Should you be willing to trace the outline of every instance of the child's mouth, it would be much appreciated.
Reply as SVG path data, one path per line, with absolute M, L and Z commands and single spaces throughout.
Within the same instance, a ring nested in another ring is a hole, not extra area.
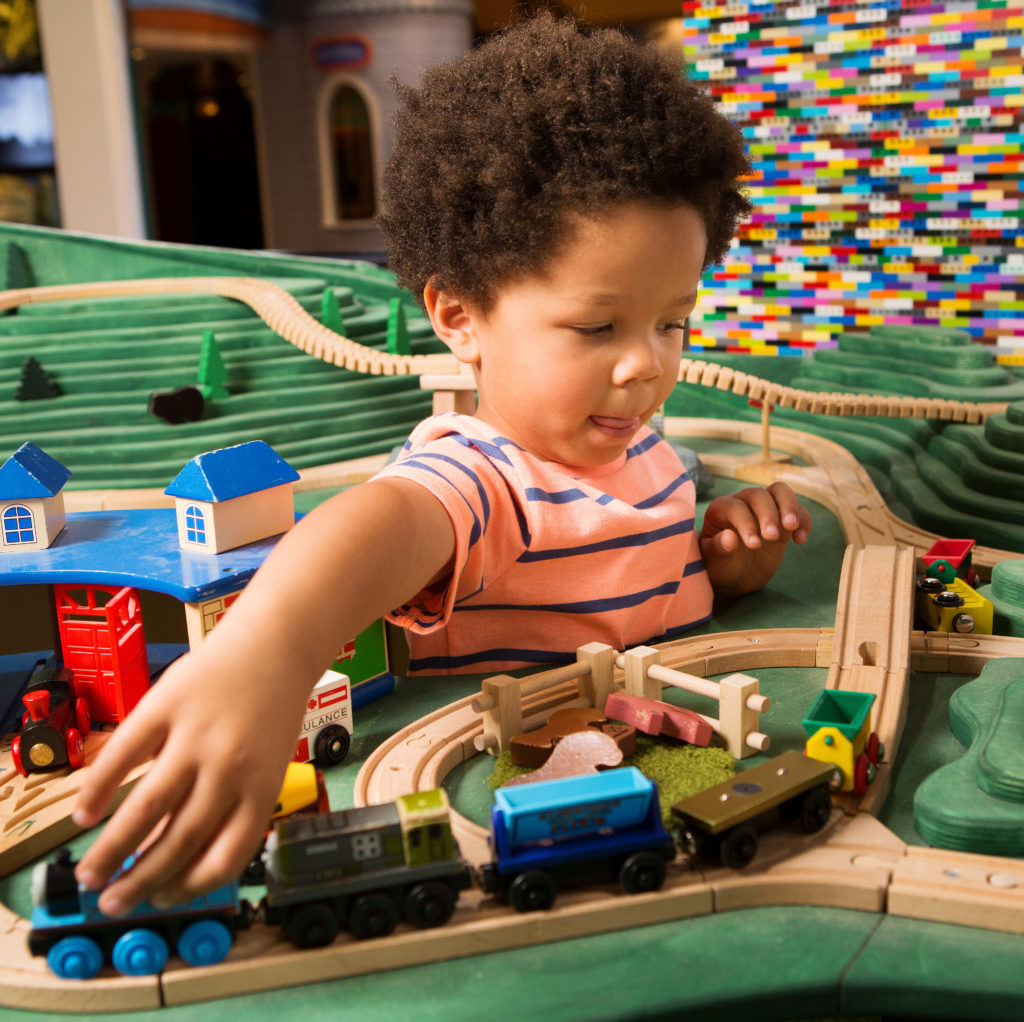
M 611 435 L 617 436 L 632 435 L 639 427 L 641 421 L 639 417 L 622 418 L 618 417 L 593 415 L 590 419 L 597 427 Z

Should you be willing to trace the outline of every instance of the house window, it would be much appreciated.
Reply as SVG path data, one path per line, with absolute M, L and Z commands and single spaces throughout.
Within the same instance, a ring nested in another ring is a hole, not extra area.
M 198 505 L 189 505 L 184 513 L 186 539 L 189 542 L 204 546 L 207 542 L 204 512 Z
M 2 517 L 2 523 L 3 541 L 5 545 L 29 544 L 36 542 L 36 535 L 32 513 L 28 507 L 23 505 L 12 505 L 4 509 Z
M 328 111 L 329 144 L 333 168 L 333 183 L 334 221 L 367 220 L 373 217 L 376 211 L 373 166 L 371 117 L 366 101 L 356 87 L 342 82 L 331 95 Z

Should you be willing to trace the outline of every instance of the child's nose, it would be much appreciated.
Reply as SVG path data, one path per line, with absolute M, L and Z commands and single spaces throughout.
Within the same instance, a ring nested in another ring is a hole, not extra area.
M 661 369 L 656 338 L 636 337 L 627 340 L 620 349 L 613 372 L 613 382 L 617 385 L 623 385 L 635 381 L 647 381 L 655 378 L 661 373 Z

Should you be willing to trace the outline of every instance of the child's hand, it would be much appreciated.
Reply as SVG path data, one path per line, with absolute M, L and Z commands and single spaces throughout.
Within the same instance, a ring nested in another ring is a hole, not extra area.
M 721 596 L 736 596 L 762 589 L 775 574 L 790 539 L 799 544 L 806 543 L 811 527 L 810 513 L 799 503 L 790 486 L 776 481 L 767 488 L 751 487 L 733 495 L 716 498 L 708 505 L 699 539 L 702 556 L 715 594 Z
M 148 897 L 161 907 L 180 902 L 239 877 L 265 832 L 300 725 L 302 703 L 294 714 L 283 709 L 281 679 L 267 679 L 258 663 L 222 671 L 215 651 L 206 652 L 207 642 L 171 667 L 116 729 L 95 762 L 85 770 L 74 821 L 85 828 L 98 822 L 127 772 L 153 756 L 153 763 L 80 861 L 75 874 L 88 888 L 99 889 L 130 854 L 145 847 L 141 860 L 100 895 L 99 908 L 108 915 L 122 915 Z

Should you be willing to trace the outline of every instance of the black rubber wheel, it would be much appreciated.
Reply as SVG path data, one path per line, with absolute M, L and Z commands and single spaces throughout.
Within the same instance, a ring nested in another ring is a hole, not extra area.
M 745 824 L 740 824 L 728 831 L 722 838 L 720 848 L 720 855 L 722 863 L 728 868 L 739 870 L 748 865 L 755 857 L 758 845 L 757 835 L 753 828 Z
M 624 890 L 631 894 L 641 893 L 660 889 L 664 882 L 666 874 L 666 864 L 663 857 L 650 851 L 638 851 L 627 857 L 619 871 L 619 881 Z
M 427 881 L 413 886 L 407 893 L 404 901 L 403 912 L 405 919 L 415 926 L 425 928 L 441 926 L 448 922 L 455 910 L 457 895 L 447 884 L 439 881 Z
M 344 728 L 335 724 L 326 727 L 319 732 L 315 740 L 314 751 L 315 762 L 320 766 L 332 766 L 341 763 L 347 756 L 350 746 L 350 735 Z
M 348 923 L 350 932 L 359 939 L 366 939 L 389 935 L 396 927 L 399 917 L 398 905 L 387 893 L 377 891 L 360 895 L 354 899 L 350 910 Z
M 825 787 L 820 786 L 812 789 L 803 796 L 800 808 L 800 822 L 804 831 L 808 833 L 815 833 L 821 830 L 829 820 L 832 809 L 832 803 L 828 792 Z
M 548 873 L 538 870 L 523 872 L 514 878 L 508 890 L 508 899 L 513 908 L 519 912 L 546 910 L 552 906 L 557 894 L 557 888 L 554 880 Z
M 294 907 L 290 910 L 284 926 L 284 933 L 294 946 L 304 949 L 327 946 L 332 943 L 337 935 L 339 928 L 337 916 L 331 906 L 323 902 L 311 902 Z

